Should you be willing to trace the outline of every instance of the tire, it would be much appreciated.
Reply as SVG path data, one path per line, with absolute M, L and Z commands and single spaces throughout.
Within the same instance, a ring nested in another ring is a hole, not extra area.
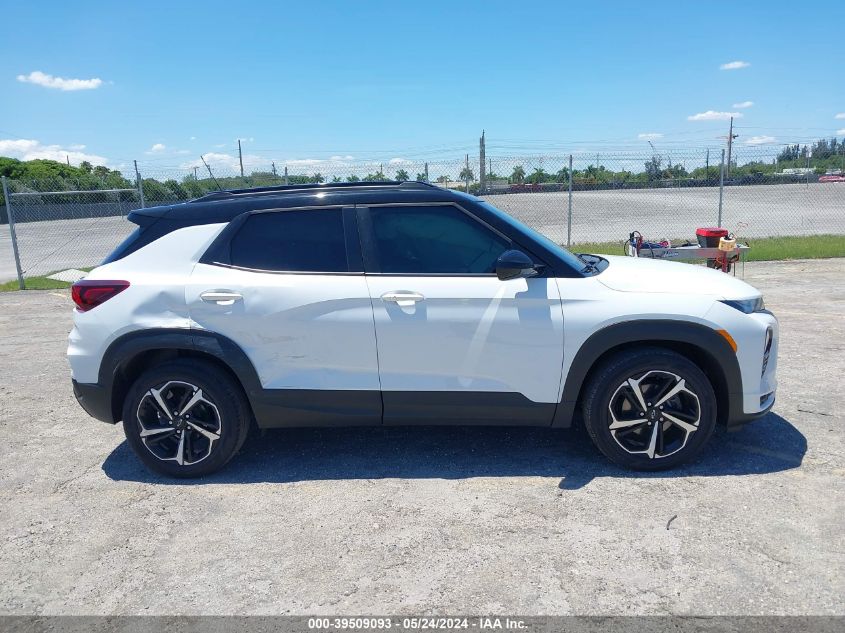
M 251 411 L 241 388 L 224 372 L 212 364 L 201 360 L 175 360 L 163 363 L 148 370 L 135 381 L 129 390 L 123 405 L 123 427 L 128 442 L 133 451 L 148 469 L 169 477 L 189 478 L 205 476 L 222 468 L 238 451 L 246 439 L 252 420 Z
M 582 403 L 582 409 L 585 427 L 596 447 L 613 462 L 625 468 L 648 471 L 669 469 L 692 459 L 699 453 L 712 435 L 716 425 L 717 402 L 711 383 L 698 366 L 679 354 L 662 348 L 648 347 L 616 354 L 596 368 L 586 386 Z

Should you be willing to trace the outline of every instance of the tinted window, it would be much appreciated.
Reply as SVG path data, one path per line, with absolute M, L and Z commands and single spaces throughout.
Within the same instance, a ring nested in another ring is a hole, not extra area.
M 371 214 L 381 272 L 388 273 L 449 273 L 466 274 L 495 272 L 495 261 L 509 246 L 509 242 L 457 208 L 450 206 L 435 206 L 431 207 L 393 207 L 371 208 Z
M 231 241 L 231 265 L 252 269 L 276 271 L 344 272 L 348 270 L 341 209 L 259 213 L 250 215 Z

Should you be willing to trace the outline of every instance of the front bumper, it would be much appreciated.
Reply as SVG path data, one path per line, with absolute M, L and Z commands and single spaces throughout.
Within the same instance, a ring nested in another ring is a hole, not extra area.
M 76 398 L 81 407 L 91 416 L 106 423 L 114 424 L 118 421 L 114 416 L 111 398 L 111 390 L 104 387 L 98 384 L 80 383 L 72 379 L 73 390 Z
M 758 419 L 769 413 L 773 407 L 776 399 L 774 393 L 772 393 L 765 404 L 763 409 L 749 413 L 744 412 L 738 408 L 731 413 L 727 423 L 727 427 L 728 431 L 734 431 L 738 430 L 748 423 Z

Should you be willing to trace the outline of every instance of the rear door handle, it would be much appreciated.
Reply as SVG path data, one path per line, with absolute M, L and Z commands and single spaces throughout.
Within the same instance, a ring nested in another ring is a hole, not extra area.
M 413 306 L 417 302 L 424 300 L 424 296 L 419 293 L 408 291 L 391 291 L 381 295 L 382 300 L 386 302 L 392 302 L 402 307 L 406 307 Z
M 221 291 L 207 291 L 200 294 L 200 298 L 205 302 L 211 303 L 215 303 L 218 305 L 233 305 L 235 302 L 243 299 L 242 295 L 238 293 L 226 290 Z

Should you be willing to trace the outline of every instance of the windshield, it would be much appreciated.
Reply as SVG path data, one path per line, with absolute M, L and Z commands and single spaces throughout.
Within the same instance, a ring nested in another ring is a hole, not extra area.
M 576 270 L 582 271 L 591 265 L 544 235 L 517 220 L 503 211 L 483 200 L 479 200 L 480 204 L 489 211 L 495 214 L 502 220 L 522 233 L 539 242 L 547 249 L 556 253 L 569 265 Z

